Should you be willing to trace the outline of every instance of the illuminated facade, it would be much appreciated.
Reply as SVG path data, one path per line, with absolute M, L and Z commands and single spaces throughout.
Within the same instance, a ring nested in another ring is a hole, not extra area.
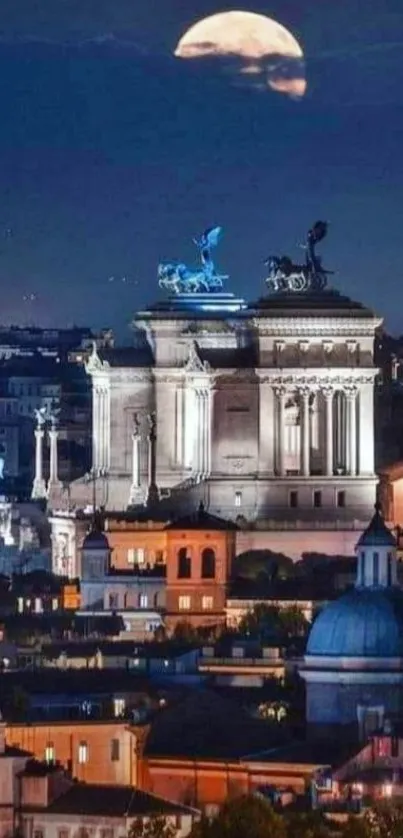
M 137 315 L 134 324 L 141 339 L 133 348 L 93 351 L 86 366 L 93 383 L 93 462 L 97 503 L 115 511 L 146 500 L 148 482 L 149 450 L 147 416 L 155 411 L 157 431 L 156 450 L 156 481 L 161 497 L 183 515 L 203 501 L 210 512 L 235 521 L 239 516 L 261 529 L 293 534 L 296 528 L 321 532 L 321 550 L 327 552 L 323 533 L 329 529 L 329 553 L 352 553 L 356 537 L 353 529 L 368 519 L 375 497 L 373 396 L 375 371 L 373 359 L 374 333 L 380 322 L 371 311 L 334 291 L 285 292 L 269 296 L 248 306 L 228 295 L 214 295 L 214 305 L 202 295 L 179 295 Z M 63 528 L 68 529 L 68 510 L 90 509 L 95 487 L 84 477 L 63 490 L 59 487 L 49 493 L 55 542 Z M 287 540 L 278 538 L 273 548 L 287 553 Z M 54 511 L 64 511 L 64 521 Z M 288 552 L 295 554 L 295 544 Z

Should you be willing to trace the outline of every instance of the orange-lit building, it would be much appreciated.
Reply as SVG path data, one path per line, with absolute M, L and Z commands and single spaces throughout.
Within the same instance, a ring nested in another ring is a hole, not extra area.
M 108 516 L 105 521 L 105 530 L 111 550 L 111 565 L 114 569 L 127 572 L 133 571 L 136 567 L 142 568 L 166 563 L 167 551 L 167 540 L 166 521 L 144 520 L 131 520 L 127 514 L 120 516 Z
M 166 598 L 167 624 L 169 628 L 180 622 L 185 621 L 196 627 L 221 624 L 225 622 L 225 613 L 227 589 L 232 563 L 235 553 L 235 538 L 236 526 L 209 514 L 201 508 L 196 514 L 174 522 L 167 527 L 167 553 Z
M 389 524 L 398 527 L 403 527 L 403 462 L 401 461 L 384 468 L 379 473 L 380 480 L 379 487 L 379 497 L 381 504 L 384 517 Z
M 50 763 L 59 763 L 77 780 L 93 783 L 141 786 L 143 782 L 141 757 L 146 728 L 137 728 L 123 721 L 70 721 L 58 722 L 6 723 L 6 744 L 26 751 L 34 755 L 36 759 Z
M 79 588 L 78 584 L 75 582 L 71 582 L 63 585 L 61 592 L 61 608 L 64 610 L 70 610 L 75 611 L 79 609 L 81 604 L 81 600 Z

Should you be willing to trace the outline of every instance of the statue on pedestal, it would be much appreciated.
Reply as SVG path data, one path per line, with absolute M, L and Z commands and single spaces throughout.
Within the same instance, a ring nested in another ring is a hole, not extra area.
M 222 227 L 213 227 L 207 229 L 200 237 L 193 240 L 198 249 L 201 263 L 201 267 L 197 269 L 192 269 L 182 262 L 161 262 L 158 267 L 158 278 L 160 287 L 177 294 L 186 293 L 213 293 L 219 291 L 223 286 L 223 282 L 228 276 L 217 273 L 211 252 L 218 244 L 222 231 Z
M 289 256 L 270 256 L 265 262 L 269 272 L 265 281 L 271 292 L 291 291 L 295 292 L 320 291 L 326 287 L 327 277 L 331 272 L 323 268 L 321 259 L 316 253 L 316 245 L 327 235 L 328 223 L 323 221 L 317 221 L 308 232 L 306 242 L 303 246 L 305 253 L 305 264 L 295 264 Z

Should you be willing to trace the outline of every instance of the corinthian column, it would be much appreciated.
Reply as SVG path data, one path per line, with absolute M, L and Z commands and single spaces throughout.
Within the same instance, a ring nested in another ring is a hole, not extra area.
M 129 500 L 129 504 L 134 503 L 138 498 L 140 487 L 140 444 L 141 440 L 140 435 L 140 426 L 136 412 L 133 417 L 133 431 L 131 436 L 132 442 L 132 480 Z
M 58 438 L 59 432 L 55 424 L 54 423 L 49 431 L 50 451 L 50 465 L 48 487 L 48 492 L 53 487 L 57 486 L 61 483 L 58 478 Z
M 349 384 L 346 384 L 344 388 L 346 394 L 347 410 L 347 472 L 351 475 L 356 475 L 357 471 L 357 463 L 356 418 L 356 408 L 357 386 L 353 383 Z
M 149 425 L 148 446 L 148 482 L 147 505 L 151 505 L 155 503 L 159 500 L 159 493 L 156 481 L 156 443 L 157 439 L 156 428 L 156 420 L 155 413 L 153 413 L 148 416 Z
M 277 434 L 276 457 L 276 465 L 278 474 L 281 476 L 285 476 L 285 466 L 284 447 L 285 437 L 284 433 L 285 411 L 286 389 L 284 385 L 273 386 L 273 388 L 277 401 Z
M 302 433 L 301 448 L 301 470 L 303 476 L 310 476 L 310 399 L 311 393 L 308 387 L 300 388 L 301 406 L 301 429 Z
M 326 476 L 332 476 L 334 471 L 333 454 L 333 401 L 334 391 L 332 385 L 325 385 L 322 389 L 325 401 L 325 441 L 326 449 L 325 470 Z
M 44 428 L 43 424 L 38 424 L 35 430 L 35 475 L 31 495 L 32 499 L 42 499 L 46 497 L 46 485 L 43 476 L 43 450 Z

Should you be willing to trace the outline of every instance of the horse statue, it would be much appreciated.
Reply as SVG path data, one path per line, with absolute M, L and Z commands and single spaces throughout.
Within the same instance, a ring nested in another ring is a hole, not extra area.
M 322 291 L 327 285 L 327 276 L 333 272 L 323 269 L 321 258 L 316 253 L 316 244 L 326 237 L 328 226 L 327 222 L 317 221 L 308 232 L 306 242 L 303 246 L 305 253 L 305 264 L 296 264 L 287 256 L 278 257 L 272 255 L 265 260 L 265 264 L 268 269 L 268 275 L 266 279 L 266 283 L 270 291 L 275 292 L 284 291 L 303 292 L 309 290 Z
M 176 294 L 187 293 L 212 293 L 223 287 L 223 280 L 229 277 L 217 273 L 211 254 L 211 249 L 217 245 L 222 231 L 222 227 L 214 227 L 206 230 L 199 239 L 193 239 L 199 251 L 201 267 L 197 269 L 192 269 L 182 262 L 161 262 L 158 267 L 158 276 L 159 286 Z

